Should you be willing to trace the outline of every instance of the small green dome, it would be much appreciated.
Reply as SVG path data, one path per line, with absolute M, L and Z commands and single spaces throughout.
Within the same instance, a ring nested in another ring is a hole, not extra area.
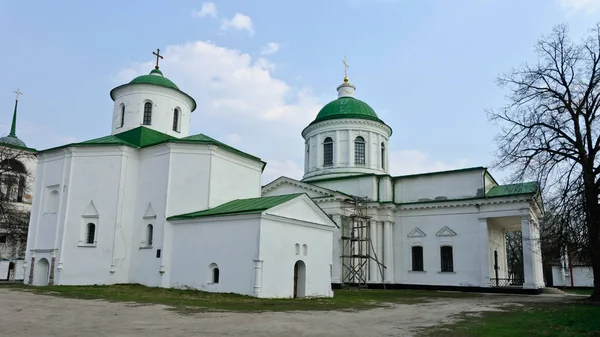
M 0 139 L 0 143 L 5 144 L 22 147 L 27 147 L 25 143 L 21 140 L 15 136 L 8 135 L 10 136 L 1 137 Z
M 378 117 L 374 110 L 366 103 L 353 97 L 344 96 L 346 97 L 340 97 L 324 106 L 319 112 L 315 119 L 311 124 L 326 120 L 335 119 L 343 119 L 347 118 L 364 119 L 372 120 L 382 122 Z
M 130 81 L 129 84 L 142 83 L 158 85 L 170 88 L 179 90 L 178 86 L 170 80 L 168 78 L 164 77 L 161 71 L 157 69 L 153 69 L 149 75 L 145 75 L 139 76 Z

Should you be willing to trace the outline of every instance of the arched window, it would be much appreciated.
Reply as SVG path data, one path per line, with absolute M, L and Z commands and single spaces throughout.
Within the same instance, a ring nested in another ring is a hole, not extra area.
M 147 227 L 146 237 L 147 239 L 147 244 L 148 246 L 152 246 L 153 240 L 153 226 L 152 224 L 148 224 Z
M 300 246 L 297 242 L 295 245 L 295 255 L 299 255 L 300 253 Z
M 120 127 L 123 127 L 124 125 L 125 109 L 125 108 L 124 104 L 121 104 L 120 119 Z
M 324 140 L 323 146 L 324 152 L 324 161 L 323 165 L 325 166 L 329 166 L 333 165 L 333 142 L 332 138 L 328 137 Z
M 214 268 L 212 271 L 212 283 L 217 284 L 219 283 L 219 268 Z
M 307 254 L 307 245 L 305 244 L 302 245 L 303 255 L 306 256 Z
M 17 198 L 17 202 L 23 202 L 23 198 L 25 190 L 26 185 L 26 181 L 24 176 L 20 176 L 19 178 L 18 187 Z
M 89 244 L 94 244 L 95 237 L 95 233 L 96 227 L 94 223 L 88 223 L 87 226 L 86 231 L 87 229 L 86 236 L 86 243 Z
M 180 110 L 177 108 L 174 109 L 173 118 L 173 131 L 175 131 L 179 132 L 179 126 Z
M 359 136 L 355 138 L 355 164 L 365 164 L 365 141 L 363 137 Z
M 384 169 L 385 169 L 385 145 L 383 141 L 381 144 L 381 168 Z
M 150 102 L 146 102 L 144 105 L 143 125 L 151 125 L 152 117 L 152 103 Z

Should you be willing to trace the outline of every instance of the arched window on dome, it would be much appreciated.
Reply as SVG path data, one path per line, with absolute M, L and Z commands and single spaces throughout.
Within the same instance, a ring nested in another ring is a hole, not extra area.
M 177 108 L 174 109 L 173 118 L 173 131 L 179 132 L 180 131 L 179 128 L 180 110 Z
M 355 164 L 365 164 L 365 141 L 363 137 L 359 136 L 355 138 Z
M 324 158 L 323 166 L 329 166 L 333 165 L 333 142 L 332 138 L 328 137 L 324 140 L 323 146 L 324 152 L 323 151 Z
M 124 125 L 125 109 L 125 108 L 124 104 L 121 104 L 120 118 L 120 123 L 119 127 L 123 127 Z
M 381 168 L 384 169 L 385 169 L 385 145 L 383 141 L 381 144 Z
M 151 125 L 152 117 L 152 102 L 146 102 L 144 105 L 143 125 Z

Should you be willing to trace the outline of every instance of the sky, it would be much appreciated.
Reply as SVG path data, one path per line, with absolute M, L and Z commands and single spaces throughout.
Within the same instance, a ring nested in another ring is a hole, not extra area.
M 0 83 L 0 135 L 9 133 L 16 88 L 21 90 L 17 134 L 29 147 L 44 149 L 110 134 L 113 108 L 109 90 L 153 69 L 154 59 L 152 52 L 159 48 L 164 57 L 159 66 L 163 73 L 197 101 L 199 107 L 192 114 L 191 134 L 203 133 L 267 161 L 262 183 L 267 183 L 282 175 L 298 179 L 303 175 L 304 142 L 300 133 L 314 118 L 321 107 L 337 97 L 336 87 L 342 82 L 344 74 L 343 57 L 347 58 L 349 79 L 357 88 L 355 97 L 368 103 L 394 131 L 390 141 L 390 174 L 397 175 L 479 166 L 490 167 L 492 175 L 501 182 L 509 173 L 492 168 L 496 146 L 494 137 L 501 130 L 487 119 L 486 110 L 501 108 L 506 102 L 504 90 L 496 85 L 496 77 L 525 62 L 536 62 L 534 44 L 557 24 L 568 23 L 573 39 L 579 39 L 600 19 L 600 0 L 452 0 L 335 0 L 280 1 L 276 0 L 180 1 L 121 0 L 89 1 L 68 0 L 56 1 L 33 0 L 29 1 L 0 1 L 0 63 L 3 67 Z

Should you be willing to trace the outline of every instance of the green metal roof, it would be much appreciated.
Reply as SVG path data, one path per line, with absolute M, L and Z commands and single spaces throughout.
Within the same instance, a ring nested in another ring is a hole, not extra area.
M 162 72 L 157 69 L 153 69 L 149 75 L 145 75 L 139 76 L 135 78 L 129 82 L 130 84 L 137 83 L 141 83 L 154 84 L 174 89 L 179 90 L 179 87 L 173 82 L 167 78 L 163 76 Z
M 305 193 L 298 193 L 296 194 L 280 195 L 276 196 L 252 198 L 246 199 L 237 199 L 215 207 L 201 211 L 172 216 L 167 218 L 168 221 L 177 220 L 184 220 L 203 217 L 236 215 L 251 214 L 257 214 L 298 197 Z
M 378 117 L 374 110 L 366 103 L 353 97 L 349 97 L 341 97 L 325 105 L 319 112 L 316 118 L 311 124 L 321 121 L 333 119 L 352 118 L 372 120 L 382 122 Z
M 240 155 L 253 160 L 261 161 L 263 165 L 263 169 L 266 164 L 257 157 L 234 148 L 205 135 L 201 134 L 194 135 L 182 138 L 177 138 L 142 126 L 117 134 L 102 137 L 77 143 L 73 143 L 62 146 L 41 151 L 39 152 L 44 152 L 72 146 L 74 147 L 93 146 L 111 146 L 109 145 L 125 146 L 137 148 L 143 148 L 168 142 L 177 143 L 186 143 L 212 145 L 216 146 L 226 151 Z
M 486 193 L 486 197 L 497 197 L 517 195 L 528 194 L 535 194 L 539 190 L 539 186 L 537 182 L 526 182 L 524 183 L 520 183 L 504 185 L 494 186 Z
M 191 96 L 184 92 L 180 90 L 178 86 L 173 82 L 164 76 L 162 72 L 158 69 L 154 69 L 147 75 L 142 75 L 135 78 L 128 83 L 117 87 L 111 90 L 110 95 L 114 101 L 114 91 L 125 86 L 137 84 L 146 84 L 155 85 L 172 89 L 176 90 L 188 97 L 192 102 L 192 112 L 196 109 L 197 105 L 195 101 Z

